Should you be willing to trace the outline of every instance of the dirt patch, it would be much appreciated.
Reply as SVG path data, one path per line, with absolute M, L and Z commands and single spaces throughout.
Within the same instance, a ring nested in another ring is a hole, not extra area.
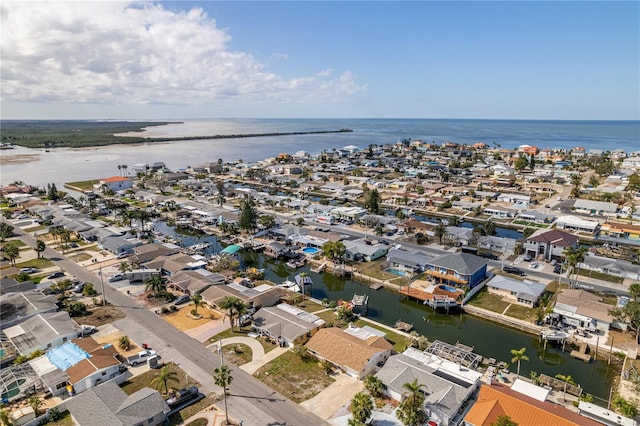
M 0 165 L 15 164 L 19 164 L 26 163 L 39 160 L 40 156 L 39 154 L 23 154 L 9 155 L 3 154 L 0 158 Z
M 88 325 L 99 326 L 113 322 L 119 319 L 125 318 L 127 316 L 125 314 L 116 308 L 108 305 L 109 306 L 100 306 L 90 309 L 90 314 L 82 317 L 76 318 L 77 322 Z
M 188 315 L 195 308 L 190 304 L 179 309 L 178 311 L 166 314 L 162 314 L 161 317 L 170 324 L 182 331 L 192 329 L 222 317 L 222 314 L 214 310 L 209 309 L 205 307 L 198 307 L 198 314 L 202 315 L 202 318 L 198 319 L 194 319 Z
M 121 332 L 116 332 L 111 334 L 99 337 L 94 337 L 94 340 L 101 344 L 109 344 L 113 345 L 120 354 L 125 358 L 136 354 L 143 349 L 130 340 L 130 345 L 129 349 L 125 351 L 119 347 L 119 340 L 124 334 Z
M 606 345 L 609 346 L 613 343 L 613 348 L 618 348 L 624 350 L 635 348 L 638 346 L 636 342 L 636 336 L 632 333 L 620 331 L 618 330 L 610 329 Z

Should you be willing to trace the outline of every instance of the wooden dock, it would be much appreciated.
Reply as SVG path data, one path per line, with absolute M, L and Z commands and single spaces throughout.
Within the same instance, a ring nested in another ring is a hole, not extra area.
M 400 320 L 399 320 L 395 322 L 394 328 L 402 331 L 407 332 L 411 331 L 413 328 L 413 324 L 407 323 Z
M 310 268 L 311 272 L 318 273 L 323 273 L 326 268 L 326 263 L 323 263 L 318 266 L 314 268 Z
M 574 358 L 582 360 L 587 363 L 591 362 L 592 357 L 591 355 L 587 353 L 589 349 L 589 347 L 586 343 L 582 342 L 579 347 L 579 350 L 575 350 L 571 351 L 570 356 Z

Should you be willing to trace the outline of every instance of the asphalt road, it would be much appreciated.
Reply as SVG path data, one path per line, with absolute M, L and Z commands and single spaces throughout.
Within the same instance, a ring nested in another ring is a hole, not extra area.
M 215 391 L 221 393 L 221 388 L 215 385 L 212 378 L 213 370 L 221 365 L 220 357 L 195 340 L 158 317 L 155 313 L 141 306 L 133 299 L 112 288 L 105 282 L 104 288 L 107 301 L 127 315 L 125 319 L 117 321 L 115 325 L 136 342 L 147 343 L 161 355 L 164 360 L 178 363 L 188 376 L 202 384 L 201 391 L 205 393 Z M 245 426 L 262 425 L 268 426 L 287 425 L 326 425 L 325 421 L 282 396 L 266 385 L 238 368 L 231 365 L 233 378 L 227 400 L 229 416 L 237 421 L 243 420 Z M 96 290 L 100 290 L 101 278 L 51 248 L 47 248 L 43 255 L 68 273 L 83 281 L 95 283 Z M 35 238 L 15 226 L 14 232 L 23 241 L 31 247 L 35 247 Z M 224 406 L 221 400 L 217 405 Z

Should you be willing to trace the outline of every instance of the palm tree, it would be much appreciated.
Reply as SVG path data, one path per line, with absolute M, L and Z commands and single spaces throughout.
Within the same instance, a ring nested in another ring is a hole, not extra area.
M 36 245 L 35 250 L 37 254 L 37 258 L 39 258 L 41 257 L 41 253 L 45 251 L 46 249 L 46 245 L 44 241 L 38 239 L 36 242 Z
M 191 300 L 194 306 L 195 315 L 197 316 L 198 315 L 197 313 L 198 307 L 202 306 L 203 304 L 202 296 L 198 293 L 195 293 L 191 298 Z
M 370 417 L 372 413 L 373 409 L 373 402 L 370 394 L 366 392 L 361 391 L 354 395 L 353 399 L 351 401 L 350 406 L 353 418 L 353 422 L 349 421 L 349 425 L 364 425 Z
M 421 425 L 425 415 L 423 408 L 425 397 L 421 390 L 422 386 L 416 379 L 412 382 L 406 383 L 403 386 L 408 392 L 405 399 L 400 404 L 396 412 L 396 415 L 403 424 L 407 426 L 416 426 Z
M 214 373 L 213 376 L 215 384 L 223 388 L 224 401 L 225 407 L 226 424 L 229 425 L 227 402 L 227 388 L 231 383 L 233 379 L 231 375 L 231 370 L 226 365 L 222 365 L 219 367 L 214 369 Z
M 577 271 L 576 265 L 584 261 L 587 251 L 587 247 L 566 247 L 563 252 L 567 263 L 569 266 L 569 271 L 568 275 L 570 283 L 572 280 L 571 278 L 574 274 L 574 280 L 578 279 L 577 278 Z
M 637 301 L 639 296 L 640 296 L 640 283 L 634 283 L 630 285 L 628 290 L 630 295 L 633 299 L 635 301 Z
M 456 215 L 448 217 L 447 221 L 449 226 L 459 226 L 461 222 L 461 220 L 459 216 L 454 216 Z
M 15 242 L 10 241 L 5 244 L 4 249 L 4 255 L 9 259 L 10 265 L 15 266 L 16 264 L 15 260 L 19 257 L 19 248 L 16 244 Z
M 568 375 L 556 374 L 555 377 L 556 378 L 563 381 L 564 382 L 563 399 L 565 403 L 566 401 L 566 392 L 568 384 L 576 385 L 571 375 Z
M 151 383 L 155 388 L 156 390 L 160 390 L 161 387 L 164 386 L 164 394 L 168 393 L 168 382 L 171 381 L 177 383 L 179 383 L 178 375 L 176 371 L 172 371 L 169 367 L 169 365 L 164 365 L 161 369 L 155 376 Z
M 122 273 L 124 273 L 128 271 L 130 267 L 130 265 L 128 262 L 124 261 L 118 265 L 118 270 Z
M 166 286 L 163 279 L 160 275 L 152 275 L 144 280 L 145 287 L 145 291 L 152 290 L 157 298 L 160 292 L 165 290 Z
M 496 226 L 492 219 L 488 219 L 484 224 L 483 227 L 484 231 L 487 236 L 490 236 L 495 235 L 496 231 Z
M 13 426 L 14 424 L 10 413 L 7 409 L 3 408 L 0 408 L 0 423 L 4 426 Z
M 125 351 L 129 349 L 131 342 L 130 344 L 130 339 L 125 335 L 126 336 L 121 336 L 118 342 L 118 346 Z
M 517 362 L 517 375 L 519 379 L 519 377 L 521 361 L 529 361 L 529 357 L 525 355 L 526 349 L 525 347 L 522 348 L 518 350 L 514 349 L 509 350 L 511 351 L 510 352 L 513 356 L 511 362 Z
M 39 411 L 40 407 L 45 403 L 36 395 L 33 395 L 28 401 L 29 404 L 34 411 L 35 416 L 38 417 L 39 415 Z
M 382 388 L 382 382 L 376 376 L 372 375 L 367 375 L 364 380 L 364 387 L 374 398 L 379 396 L 381 392 Z
M 233 296 L 225 296 L 221 302 L 217 305 L 222 309 L 227 310 L 227 315 L 230 319 L 231 329 L 233 332 L 234 324 L 234 317 L 242 315 L 246 312 L 246 305 L 242 300 L 237 297 Z
M 438 238 L 440 244 L 442 244 L 442 241 L 444 237 L 447 233 L 446 226 L 444 223 L 440 222 L 439 224 L 435 226 L 434 231 L 435 236 Z

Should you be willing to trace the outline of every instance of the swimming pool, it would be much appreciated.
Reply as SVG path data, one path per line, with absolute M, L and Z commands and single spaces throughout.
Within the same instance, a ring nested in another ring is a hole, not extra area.
M 391 274 L 403 277 L 407 275 L 407 273 L 406 271 L 395 268 L 389 268 L 384 271 L 387 272 Z
M 320 251 L 318 248 L 312 247 L 307 247 L 302 250 L 305 254 L 316 254 Z
M 454 293 L 458 291 L 459 290 L 454 287 L 446 285 L 439 285 L 438 287 L 448 292 Z

